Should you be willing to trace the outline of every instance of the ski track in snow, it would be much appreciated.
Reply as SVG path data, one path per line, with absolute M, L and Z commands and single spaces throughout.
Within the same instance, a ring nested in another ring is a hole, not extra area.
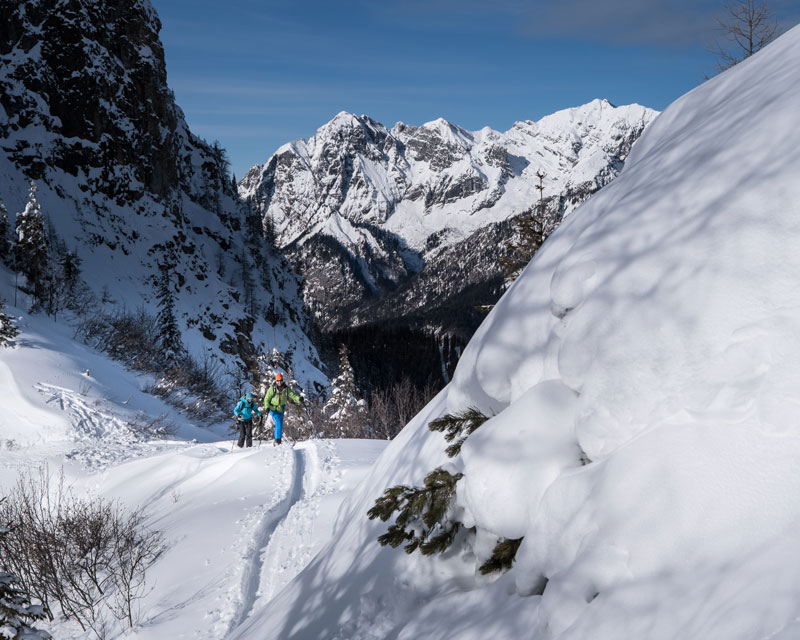
M 310 561 L 319 550 L 315 542 L 315 528 L 325 527 L 325 523 L 320 523 L 322 501 L 336 491 L 342 479 L 341 465 L 334 446 L 330 441 L 308 442 L 304 446 L 306 466 L 302 498 L 294 503 L 287 515 L 279 524 L 269 544 L 265 550 L 258 606 L 266 606 Z
M 271 508 L 264 514 L 256 530 L 253 551 L 250 555 L 243 571 L 241 583 L 241 602 L 229 625 L 225 638 L 249 616 L 259 596 L 262 571 L 267 549 L 277 528 L 290 512 L 294 505 L 302 499 L 304 492 L 304 479 L 306 466 L 305 457 L 302 449 L 292 449 L 293 469 L 292 483 L 286 497 Z

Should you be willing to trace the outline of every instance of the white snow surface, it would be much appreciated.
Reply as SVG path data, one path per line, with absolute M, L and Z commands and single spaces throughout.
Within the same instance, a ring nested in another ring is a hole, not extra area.
M 68 484 L 84 495 L 98 494 L 132 509 L 143 506 L 149 515 L 148 525 L 163 532 L 168 546 L 166 553 L 147 571 L 147 593 L 140 602 L 139 624 L 131 630 L 112 629 L 107 637 L 158 640 L 186 638 L 216 640 L 230 637 L 233 629 L 268 607 L 269 603 L 331 539 L 341 503 L 363 477 L 386 443 L 382 441 L 339 440 L 291 441 L 291 422 L 286 423 L 284 442 L 279 448 L 268 442 L 246 449 L 234 448 L 228 423 L 200 429 L 159 399 L 140 391 L 149 382 L 103 355 L 72 340 L 72 331 L 65 322 L 56 323 L 13 306 L 13 278 L 0 266 L 0 295 L 20 330 L 16 348 L 0 348 L 0 496 L 21 477 L 46 465 L 53 475 L 63 469 Z M 167 439 L 148 439 L 130 431 L 128 422 L 163 417 L 174 425 L 175 433 Z M 61 640 L 84 640 L 91 633 L 58 619 L 53 625 L 37 624 Z
M 392 441 L 344 508 L 336 538 L 270 604 L 232 633 L 232 639 L 512 639 L 783 640 L 800 637 L 800 344 L 800 129 L 800 26 L 754 56 L 683 96 L 658 117 L 635 145 L 622 174 L 573 213 L 554 234 L 484 322 L 464 352 L 450 385 Z M 441 465 L 462 473 L 454 513 L 477 533 L 460 537 L 448 553 L 433 558 L 380 547 L 375 541 L 388 525 L 364 516 L 387 486 L 421 483 L 427 472 Z M 449 461 L 441 434 L 428 431 L 429 420 L 472 406 L 494 416 L 467 440 L 462 455 Z M 524 537 L 512 569 L 498 578 L 480 576 L 477 569 L 499 537 Z

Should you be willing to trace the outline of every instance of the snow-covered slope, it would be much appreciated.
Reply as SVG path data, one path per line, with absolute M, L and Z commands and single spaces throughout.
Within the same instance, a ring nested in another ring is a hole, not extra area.
M 378 296 L 389 308 L 389 316 L 405 315 L 416 308 L 405 299 L 389 300 L 392 291 L 411 282 L 418 284 L 411 298 L 417 302 L 434 289 L 429 278 L 414 280 L 414 276 L 437 257 L 444 257 L 444 264 L 457 264 L 476 248 L 463 243 L 478 231 L 496 226 L 527 211 L 539 200 L 537 173 L 544 172 L 543 195 L 554 216 L 560 218 L 618 174 L 634 142 L 658 113 L 638 105 L 615 107 L 605 100 L 596 100 L 588 104 L 556 113 L 535 122 L 518 122 L 505 134 L 486 127 L 473 133 L 441 119 L 416 127 L 399 123 L 390 129 L 370 118 L 342 112 L 308 139 L 285 144 L 261 166 L 253 167 L 239 184 L 239 193 L 263 218 L 279 246 L 288 248 L 290 256 L 306 280 L 304 297 L 321 325 L 327 328 L 350 324 L 354 316 L 360 323 L 381 317 L 378 309 L 364 306 Z M 493 257 L 462 285 L 487 282 L 499 274 L 497 244 L 478 247 L 479 252 Z M 512 229 L 511 225 L 502 226 L 507 241 Z
M 24 209 L 31 179 L 36 181 L 43 213 L 57 240 L 81 258 L 83 275 L 96 294 L 114 302 L 103 310 L 144 308 L 155 312 L 155 287 L 162 265 L 172 265 L 177 314 L 184 341 L 194 355 L 211 353 L 229 368 L 251 362 L 255 349 L 295 351 L 295 372 L 302 383 L 325 380 L 315 366 L 317 355 L 306 333 L 309 324 L 299 291 L 300 283 L 283 257 L 260 238 L 259 224 L 249 225 L 227 170 L 224 151 L 191 133 L 166 81 L 166 71 L 158 17 L 149 0 L 104 4 L 89 0 L 34 0 L 1 4 L 0 13 L 0 195 L 9 212 L 13 229 L 14 215 Z
M 252 618 L 233 638 L 445 639 L 528 638 L 788 640 L 800 636 L 800 501 L 800 337 L 800 179 L 800 28 L 795 28 L 759 53 L 680 98 L 653 123 L 634 148 L 621 175 L 567 218 L 481 326 L 461 359 L 452 383 L 394 440 L 350 502 L 336 540 L 270 605 L 268 614 Z M 420 485 L 426 473 L 447 461 L 443 437 L 426 429 L 430 419 L 472 406 L 497 415 L 472 435 L 451 468 L 462 471 L 454 517 L 477 530 L 442 557 L 429 558 L 380 547 L 375 540 L 388 525 L 367 520 L 365 513 L 386 487 L 400 483 Z M 476 568 L 499 537 L 523 538 L 513 568 L 496 581 L 477 575 Z
M 45 317 L 27 314 L 23 308 L 8 306 L 4 311 L 14 318 L 20 330 L 15 349 L 0 348 L 0 495 L 4 495 L 20 479 L 46 465 L 53 476 L 64 470 L 66 483 L 83 495 L 98 495 L 121 502 L 127 509 L 146 508 L 148 525 L 163 532 L 167 550 L 148 571 L 146 587 L 137 603 L 137 627 L 129 631 L 112 620 L 104 637 L 161 640 L 169 638 L 223 639 L 253 612 L 263 611 L 269 599 L 291 580 L 330 539 L 342 500 L 359 484 L 386 443 L 379 441 L 310 441 L 291 444 L 292 424 L 286 424 L 287 441 L 279 448 L 268 443 L 245 450 L 234 449 L 227 423 L 200 429 L 172 407 L 142 390 L 151 379 L 134 374 L 118 363 L 72 339 L 72 329 Z M 70 622 L 38 623 L 61 640 L 83 640 L 94 635 Z M 141 431 L 141 426 L 154 421 L 173 430 L 165 438 L 154 438 Z M 12 282 L 7 272 L 0 267 L 0 297 L 7 298 Z

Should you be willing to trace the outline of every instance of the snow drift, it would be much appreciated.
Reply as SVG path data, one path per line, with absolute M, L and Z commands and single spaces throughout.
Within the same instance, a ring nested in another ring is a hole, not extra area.
M 655 121 L 635 145 L 621 176 L 582 206 L 558 229 L 480 328 L 463 355 L 452 383 L 390 445 L 343 514 L 337 538 L 269 607 L 268 618 L 256 616 L 240 628 L 237 638 L 487 638 L 783 638 L 800 635 L 800 428 L 800 130 L 800 28 L 794 29 L 758 54 L 680 98 Z M 497 414 L 469 439 L 457 464 L 465 475 L 457 492 L 465 523 L 477 526 L 475 544 L 433 559 L 379 547 L 375 540 L 387 525 L 366 520 L 365 513 L 385 487 L 400 483 L 421 484 L 424 474 L 446 461 L 444 439 L 426 429 L 430 419 L 472 406 Z M 512 570 L 494 582 L 475 575 L 481 536 L 524 537 Z

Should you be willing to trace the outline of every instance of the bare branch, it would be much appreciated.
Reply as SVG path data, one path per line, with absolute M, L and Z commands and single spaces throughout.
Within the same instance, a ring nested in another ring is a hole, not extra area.
M 725 5 L 725 16 L 716 20 L 721 33 L 721 39 L 716 39 L 707 50 L 718 58 L 716 69 L 721 72 L 731 67 L 757 52 L 772 41 L 778 33 L 778 24 L 770 12 L 767 0 L 739 0 L 735 3 Z

